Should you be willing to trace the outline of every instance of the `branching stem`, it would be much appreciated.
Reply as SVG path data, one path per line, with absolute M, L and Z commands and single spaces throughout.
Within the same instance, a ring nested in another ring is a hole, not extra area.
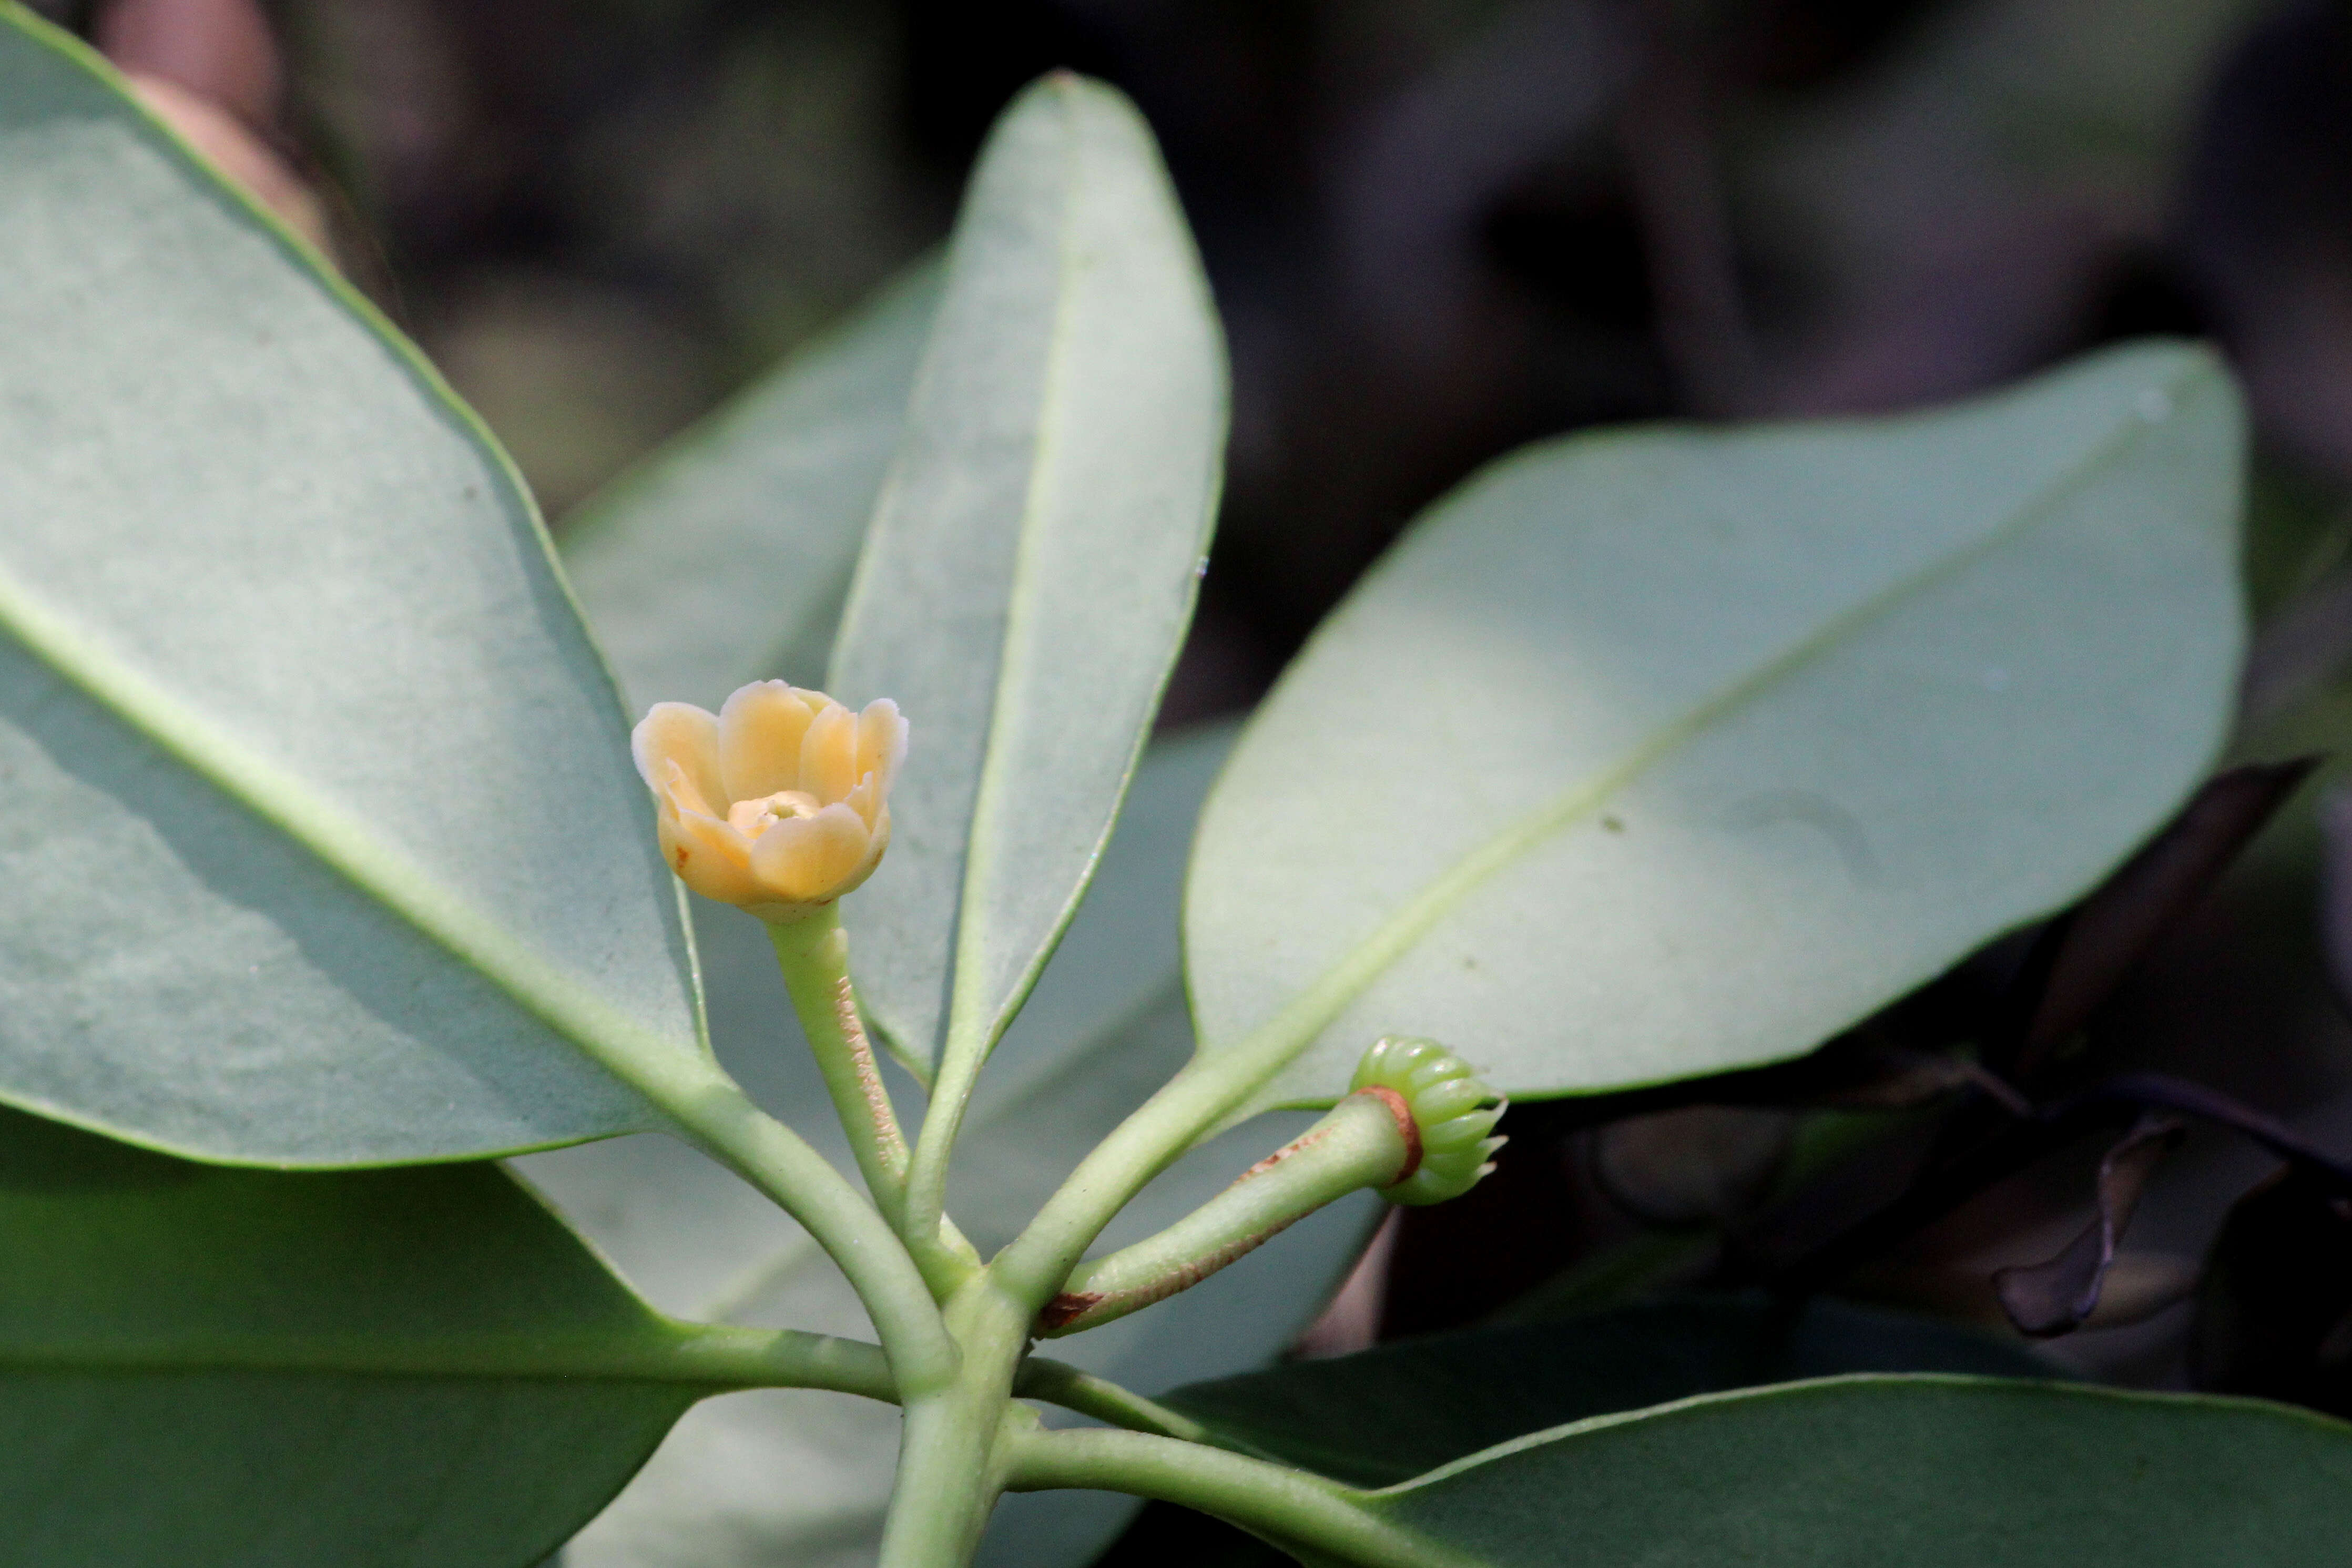
M 957 1568 L 968 1562 L 993 1503 L 1003 1489 L 1009 1451 L 1003 1438 L 1007 1430 L 1037 1424 L 1034 1413 L 1013 1402 L 1013 1385 L 1027 1338 L 1026 1315 L 1021 1304 L 1003 1295 L 983 1269 L 946 1304 L 944 1320 L 962 1355 L 959 1375 L 947 1386 L 910 1393 L 904 1401 L 905 1417 L 898 1468 L 879 1553 L 879 1568 Z
M 797 1135 L 760 1110 L 718 1069 L 658 1100 L 693 1140 L 793 1215 L 845 1270 L 874 1321 L 905 1420 L 893 1500 L 881 1543 L 880 1568 L 951 1568 L 967 1561 L 994 1499 L 1009 1487 L 1100 1486 L 1192 1503 L 1267 1534 L 1375 1568 L 1429 1568 L 1453 1560 L 1357 1506 L 1338 1484 L 1207 1445 L 1203 1428 L 1113 1385 L 1051 1364 L 1023 1368 L 1033 1322 L 1103 1226 L 1159 1172 L 1237 1108 L 1327 1023 L 1347 976 L 1335 977 L 1230 1049 L 1195 1058 L 1091 1152 L 1017 1240 L 985 1268 L 941 1212 L 946 1162 L 982 1051 L 947 1049 L 923 1129 L 910 1152 L 898 1126 L 847 984 L 845 941 L 830 913 L 776 933 L 779 963 L 875 1200 L 871 1205 Z M 1137 1275 L 1136 1306 L 1198 1277 L 1343 1191 L 1394 1178 L 1405 1145 L 1390 1110 L 1369 1100 L 1336 1117 L 1347 1154 L 1328 1172 L 1278 1156 L 1186 1222 L 1104 1263 Z M 1045 1434 L 1013 1392 L 1021 1390 L 1143 1431 Z M 835 1380 L 871 1386 L 869 1367 L 848 1357 Z
M 664 1084 L 657 1102 L 690 1141 L 776 1203 L 814 1236 L 845 1274 L 873 1321 L 902 1396 L 953 1383 L 961 1357 L 924 1278 L 882 1215 L 803 1139 L 761 1110 L 713 1063 L 692 1087 Z
M 1049 1337 L 1094 1328 L 1189 1289 L 1254 1250 L 1294 1222 L 1360 1188 L 1385 1186 L 1399 1180 L 1417 1153 L 1411 1115 L 1391 1090 L 1366 1090 L 1349 1095 L 1302 1136 L 1259 1162 L 1202 1207 L 1150 1237 L 1077 1268 L 1039 1314 L 1038 1331 Z

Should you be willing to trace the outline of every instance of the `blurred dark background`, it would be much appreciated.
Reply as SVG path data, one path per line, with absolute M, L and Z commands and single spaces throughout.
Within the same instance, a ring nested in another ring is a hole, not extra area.
M 2274 452 L 2332 479 L 2352 461 L 2352 36 L 2339 5 L 2216 0 L 1017 0 L 981 7 L 909 0 L 47 0 L 127 66 L 224 103 L 317 187 L 343 264 L 425 344 L 512 447 L 555 521 L 609 475 L 803 340 L 945 233 L 961 179 L 995 111 L 1028 79 L 1059 65 L 1104 75 L 1136 97 L 1164 144 L 1229 323 L 1238 387 L 1231 489 L 1200 637 L 1175 700 L 1180 717 L 1241 706 L 1412 511 L 1483 459 L 1528 438 L 1604 420 L 1893 409 L 1997 383 L 2105 338 L 2154 330 L 2221 332 L 2249 375 Z
M 1205 256 L 1231 339 L 1237 392 L 1229 492 L 1200 623 L 1170 702 L 1177 720 L 1241 709 L 1412 514 L 1479 463 L 1525 440 L 1600 422 L 1895 411 L 1990 386 L 2106 340 L 2157 331 L 2218 338 L 2249 388 L 2258 440 L 2247 569 L 2260 624 L 2237 762 L 2332 752 L 2352 729 L 2352 588 L 2343 493 L 2352 476 L 2352 6 L 2305 0 L 1032 0 L 974 6 L 922 0 L 52 0 L 42 6 L 204 116 L 326 235 L 345 268 L 420 341 L 511 447 L 555 521 L 621 468 L 764 370 L 943 236 L 963 174 L 995 111 L 1031 77 L 1070 65 L 1127 89 L 1159 133 Z M 1706 1084 L 1655 1097 L 1520 1109 L 1500 1176 L 1403 1227 L 1388 1281 L 1325 1346 L 1479 1321 L 1531 1289 L 1560 1308 L 1666 1283 L 1837 1289 L 2000 1326 L 1990 1271 L 2050 1257 L 2085 1224 L 2108 1126 L 2024 1153 L 1946 1206 L 1822 1252 L 1876 1200 L 1808 1199 L 1792 1172 L 1869 1172 L 1872 1147 L 1965 1153 L 2002 1134 L 1953 1052 L 2012 1076 L 2038 1103 L 2137 1071 L 2180 1074 L 2327 1147 L 2352 1152 L 2352 1031 L 2329 975 L 2352 925 L 2336 768 L 2282 780 L 2212 866 L 2161 887 L 2162 921 L 2075 922 L 2108 944 L 2106 978 L 2071 999 L 2063 1040 L 2022 1036 L 2053 978 L 2053 929 L 2019 936 L 1840 1044 L 1852 1073 Z M 2146 1384 L 2233 1387 L 2352 1410 L 2352 1205 L 2309 1165 L 2211 1249 L 2233 1203 L 2281 1166 L 2277 1150 L 2226 1131 L 2210 1116 L 2150 1181 L 2101 1313 L 2061 1346 L 2080 1370 Z M 2287 1363 L 2246 1371 L 2238 1325 L 2292 1321 Z

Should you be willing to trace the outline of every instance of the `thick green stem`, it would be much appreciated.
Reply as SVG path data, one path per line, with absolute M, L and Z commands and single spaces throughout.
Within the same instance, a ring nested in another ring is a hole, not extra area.
M 962 1353 L 961 1373 L 950 1386 L 911 1394 L 904 1401 L 905 1421 L 892 1499 L 881 1542 L 878 1568 L 960 1568 L 968 1561 L 1006 1476 L 1005 1429 L 1034 1425 L 1034 1414 L 1012 1402 L 1013 1384 L 1027 1339 L 1027 1313 L 1022 1303 L 1003 1295 L 984 1270 L 946 1304 L 946 1322 Z
M 1363 1090 L 1350 1095 L 1298 1139 L 1255 1164 L 1209 1203 L 1162 1232 L 1079 1268 L 1038 1315 L 1038 1329 L 1048 1337 L 1075 1332 L 1110 1321 L 1190 1288 L 1244 1256 L 1295 1222 L 1360 1188 L 1389 1186 L 1409 1173 L 1418 1154 L 1418 1134 L 1401 1098 L 1389 1090 Z
M 1019 1491 L 1071 1488 L 1112 1490 L 1170 1501 L 1223 1518 L 1276 1542 L 1291 1543 L 1362 1568 L 1470 1568 L 1471 1559 L 1384 1521 L 1368 1505 L 1366 1495 L 1309 1473 L 1220 1449 L 1130 1431 L 1035 1430 L 1010 1435 L 1006 1489 Z

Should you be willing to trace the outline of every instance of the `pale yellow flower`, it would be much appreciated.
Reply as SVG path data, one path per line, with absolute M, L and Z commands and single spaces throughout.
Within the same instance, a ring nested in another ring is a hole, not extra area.
M 860 885 L 872 873 L 889 840 L 887 795 L 906 751 L 908 727 L 892 700 L 877 700 L 856 715 L 826 695 L 776 680 L 747 684 L 730 696 L 718 715 L 684 702 L 656 703 L 633 731 L 632 748 L 638 770 L 656 797 L 659 842 L 676 873 L 692 890 L 778 923 L 802 919 Z

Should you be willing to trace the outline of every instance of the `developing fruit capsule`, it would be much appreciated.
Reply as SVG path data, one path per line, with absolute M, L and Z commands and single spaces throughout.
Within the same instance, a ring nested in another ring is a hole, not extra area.
M 1410 1119 L 1418 1142 L 1398 1181 L 1380 1190 L 1383 1199 L 1401 1205 L 1425 1205 L 1462 1195 L 1494 1168 L 1489 1158 L 1507 1140 L 1488 1135 L 1508 1103 L 1475 1078 L 1469 1066 L 1441 1045 L 1428 1039 L 1391 1037 L 1381 1039 L 1367 1051 L 1352 1079 L 1352 1091 L 1382 1093 Z

